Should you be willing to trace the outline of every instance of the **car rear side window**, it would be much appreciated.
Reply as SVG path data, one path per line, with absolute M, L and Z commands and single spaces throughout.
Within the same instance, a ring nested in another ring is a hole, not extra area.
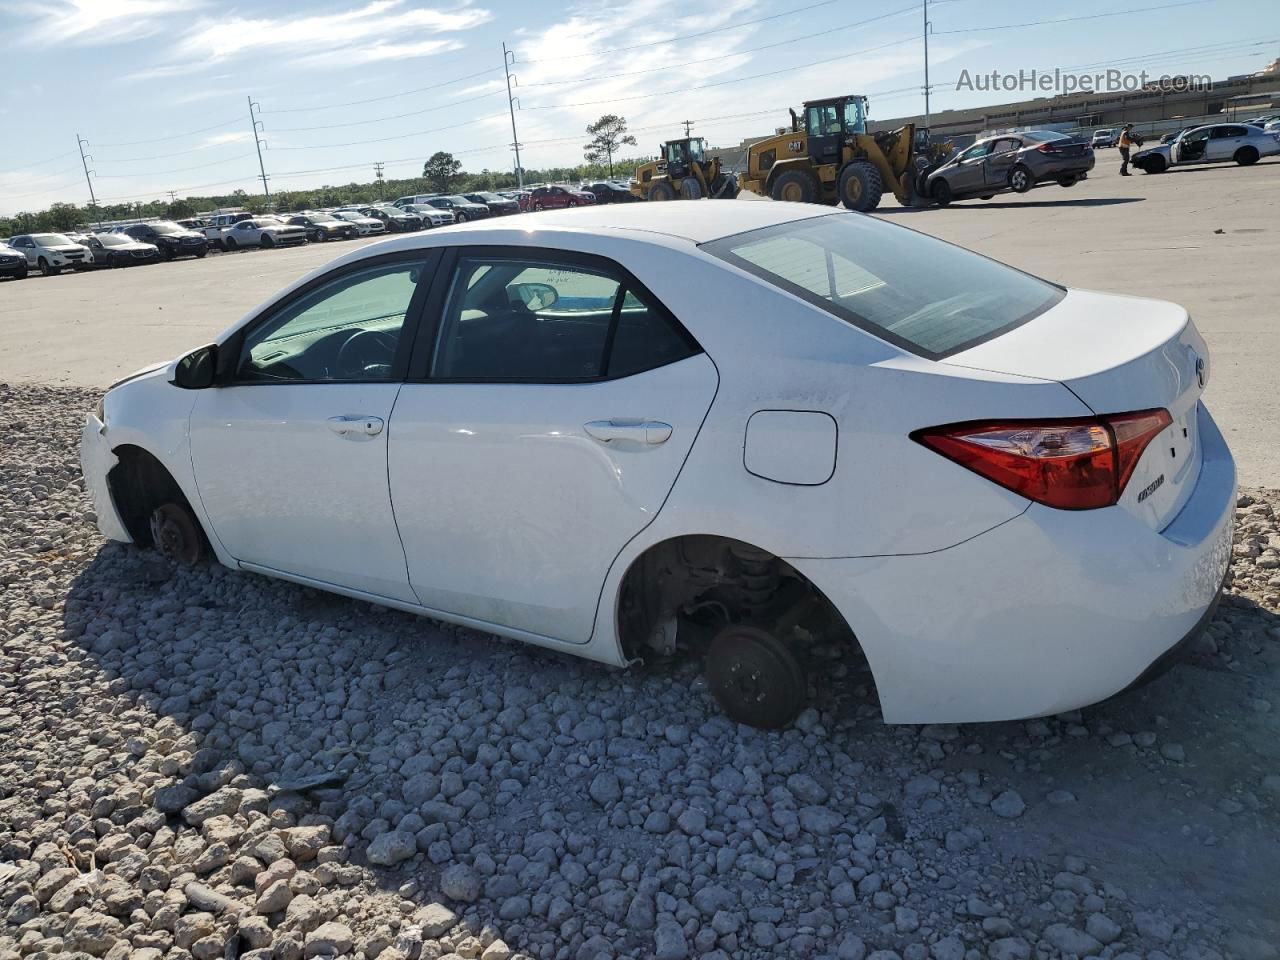
M 575 382 L 627 376 L 693 355 L 700 349 L 660 307 L 634 288 L 625 277 L 609 270 L 547 260 L 464 256 L 458 260 L 447 296 L 430 373 L 436 380 L 544 382 Z
M 747 232 L 704 244 L 701 248 L 897 346 L 930 359 L 941 359 L 1004 333 L 1049 309 L 1065 295 L 1061 288 L 964 249 L 902 227 L 857 214 L 832 214 Z
M 621 302 L 606 373 L 610 377 L 627 376 L 680 360 L 697 353 L 698 349 L 691 339 L 662 312 L 627 290 Z

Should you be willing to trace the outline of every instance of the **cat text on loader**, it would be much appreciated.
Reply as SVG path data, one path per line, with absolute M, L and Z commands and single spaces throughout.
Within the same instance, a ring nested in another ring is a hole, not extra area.
M 706 159 L 705 144 L 701 137 L 668 141 L 660 148 L 660 159 L 641 165 L 637 170 L 631 188 L 633 194 L 647 200 L 697 199 L 705 197 L 720 199 L 733 199 L 739 191 L 736 177 L 722 171 L 719 158 Z
M 751 145 L 747 153 L 747 171 L 741 188 L 778 200 L 832 204 L 841 203 L 852 211 L 875 210 L 886 187 L 906 206 L 914 203 L 919 169 L 916 156 L 916 129 L 912 123 L 889 132 L 871 134 L 866 131 L 867 97 L 857 95 L 805 102 L 802 119 L 792 111 L 791 129 Z

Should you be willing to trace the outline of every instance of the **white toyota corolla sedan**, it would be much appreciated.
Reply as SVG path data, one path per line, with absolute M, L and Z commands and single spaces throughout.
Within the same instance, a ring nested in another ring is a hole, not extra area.
M 341 257 L 279 292 L 209 345 L 116 383 L 86 422 L 82 465 L 104 535 L 193 562 L 210 550 L 222 563 L 622 666 L 684 651 L 704 657 L 710 689 L 731 718 L 769 728 L 789 723 L 807 700 L 806 656 L 815 639 L 857 642 L 867 658 L 886 722 L 982 722 L 1051 714 L 1102 700 L 1160 668 L 1211 616 L 1229 564 L 1236 477 L 1231 452 L 1200 398 L 1208 375 L 1206 347 L 1184 309 L 1170 303 L 1065 289 L 927 236 L 868 217 L 802 204 L 711 202 L 590 207 L 396 237 Z

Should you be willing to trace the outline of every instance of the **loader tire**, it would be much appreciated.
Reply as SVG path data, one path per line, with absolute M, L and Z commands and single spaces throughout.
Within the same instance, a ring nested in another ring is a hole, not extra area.
M 700 183 L 694 177 L 687 177 L 681 182 L 680 193 L 682 198 L 692 200 L 700 199 L 703 195 Z
M 864 161 L 854 161 L 846 166 L 841 172 L 838 183 L 838 193 L 841 201 L 847 209 L 860 212 L 867 212 L 878 208 L 883 192 L 883 183 L 879 170 L 871 163 Z
M 664 181 L 654 182 L 649 188 L 647 198 L 650 202 L 657 201 L 665 201 L 677 199 L 675 192 L 669 183 Z
M 718 185 L 713 182 L 712 198 L 717 199 L 733 199 L 737 197 L 740 190 L 737 178 L 732 174 L 722 174 Z
M 816 202 L 818 194 L 818 185 L 814 177 L 806 171 L 798 170 L 790 170 L 782 173 L 774 181 L 770 189 L 770 197 L 776 201 L 811 203 Z

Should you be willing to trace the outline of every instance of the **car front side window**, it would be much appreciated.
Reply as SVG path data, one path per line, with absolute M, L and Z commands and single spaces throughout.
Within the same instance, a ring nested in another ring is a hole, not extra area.
M 291 302 L 248 332 L 240 349 L 235 379 L 239 383 L 273 383 L 335 381 L 379 382 L 391 379 L 405 321 L 425 272 L 423 262 L 415 259 L 379 264 L 347 272 Z

